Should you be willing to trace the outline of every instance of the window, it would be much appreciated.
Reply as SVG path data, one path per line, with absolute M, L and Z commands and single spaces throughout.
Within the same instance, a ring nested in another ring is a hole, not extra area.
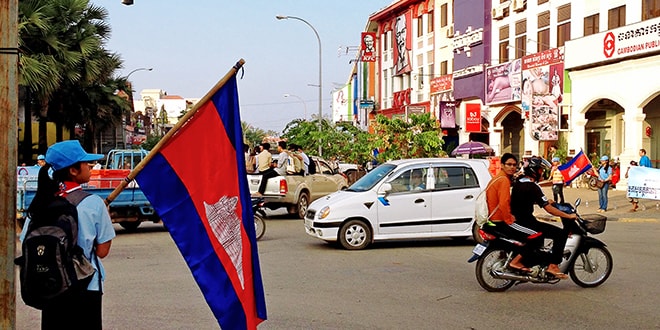
M 448 72 L 448 62 L 446 61 L 442 61 L 440 64 L 440 75 L 446 75 Z
M 608 12 L 608 29 L 610 30 L 615 28 L 620 27 L 625 25 L 626 17 L 625 5 L 616 8 L 610 9 Z
M 595 14 L 584 18 L 584 28 L 583 35 L 586 36 L 598 33 L 599 31 L 599 14 Z
M 395 178 L 389 182 L 392 187 L 391 193 L 399 192 L 405 192 L 426 190 L 426 176 L 427 168 L 418 168 L 405 171 Z
M 434 31 L 434 13 L 433 11 L 429 11 L 427 15 L 427 32 L 430 33 Z
M 557 28 L 557 47 L 561 47 L 565 45 L 565 42 L 571 39 L 570 34 L 570 29 L 571 23 L 569 22 L 565 22 L 567 23 L 560 24 Z
M 423 16 L 419 16 L 417 19 L 417 36 L 419 37 L 423 36 Z
M 507 25 L 502 27 L 501 27 L 499 31 L 499 63 L 504 63 L 509 61 L 509 26 Z
M 549 2 L 549 0 L 538 0 L 538 5 L 539 5 Z
M 440 24 L 441 27 L 444 27 L 448 25 L 448 6 L 446 3 L 441 5 L 441 9 Z
M 657 17 L 660 17 L 660 0 L 643 0 L 642 3 L 642 20 L 646 20 Z
M 526 55 L 527 51 L 526 50 L 526 35 L 522 35 L 515 38 L 515 54 L 514 58 L 516 59 L 521 58 Z
M 439 167 L 434 167 L 433 170 L 435 178 L 435 189 L 450 188 L 455 188 L 478 187 L 475 174 L 471 168 L 459 167 L 446 167 L 443 166 Z
M 509 61 L 509 44 L 508 39 L 507 41 L 501 42 L 500 41 L 499 48 L 499 63 L 505 63 Z
M 550 37 L 550 31 L 549 29 L 545 29 L 537 32 L 537 41 L 536 39 L 537 47 L 537 52 L 542 52 L 542 51 L 550 49 L 549 39 Z
M 564 46 L 566 41 L 570 40 L 570 29 L 571 9 L 571 5 L 567 4 L 557 8 L 557 20 L 558 24 L 557 29 L 557 41 L 556 46 L 559 47 Z

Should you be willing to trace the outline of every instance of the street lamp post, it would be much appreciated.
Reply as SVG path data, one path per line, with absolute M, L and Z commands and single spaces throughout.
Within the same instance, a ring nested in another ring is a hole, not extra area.
M 275 19 L 282 20 L 287 19 L 291 19 L 298 20 L 304 23 L 312 29 L 317 39 L 318 43 L 318 55 L 319 59 L 318 78 L 318 118 L 319 133 L 322 131 L 322 49 L 321 40 L 317 31 L 310 23 L 303 19 L 295 16 L 277 15 Z M 319 135 L 319 141 L 318 150 L 319 156 L 322 156 L 322 141 Z
M 138 68 L 131 71 L 130 71 L 126 77 L 126 81 L 130 90 L 129 91 L 129 99 L 131 110 L 131 116 L 135 113 L 134 103 L 132 83 L 129 81 L 129 77 L 134 73 L 138 71 L 151 71 L 154 69 L 152 68 L 146 68 L 142 67 L 144 68 Z M 123 116 L 122 121 L 122 138 L 124 141 L 124 147 L 126 144 L 126 120 L 125 116 Z
M 306 120 L 307 116 L 307 109 L 306 104 L 303 99 L 296 95 L 290 94 L 289 95 L 288 93 L 283 95 L 285 98 L 292 97 L 296 98 L 301 101 L 304 107 L 304 115 L 303 119 Z

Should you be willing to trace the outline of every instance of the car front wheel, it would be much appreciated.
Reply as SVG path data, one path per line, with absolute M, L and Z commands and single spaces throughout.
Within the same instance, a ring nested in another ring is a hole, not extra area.
M 339 241 L 342 246 L 343 247 L 348 250 L 360 250 L 365 248 L 371 243 L 372 235 L 370 227 L 363 221 L 359 220 L 352 220 L 345 223 L 341 228 L 339 234 Z

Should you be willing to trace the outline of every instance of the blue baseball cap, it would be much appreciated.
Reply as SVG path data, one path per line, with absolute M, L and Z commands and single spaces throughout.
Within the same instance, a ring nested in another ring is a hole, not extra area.
M 45 160 L 45 156 L 43 155 L 38 155 L 37 160 Z
M 552 162 L 559 162 L 560 160 L 560 158 L 558 157 L 553 157 L 552 160 Z
M 63 169 L 80 162 L 87 162 L 101 159 L 105 156 L 101 154 L 89 154 L 83 149 L 78 140 L 68 140 L 53 144 L 48 149 L 46 153 L 46 162 L 50 164 L 55 171 Z
M 600 159 L 600 161 L 608 161 L 609 159 L 610 158 L 606 155 L 603 155 Z

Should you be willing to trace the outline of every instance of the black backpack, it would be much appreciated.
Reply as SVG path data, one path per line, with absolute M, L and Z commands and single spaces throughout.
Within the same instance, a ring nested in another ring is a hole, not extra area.
M 316 164 L 314 160 L 310 158 L 310 161 L 308 167 L 308 173 L 311 174 L 315 174 L 317 172 L 316 168 Z
M 78 230 L 78 215 L 76 206 L 90 194 L 81 190 L 76 190 L 64 197 L 58 197 L 48 205 L 46 212 L 41 212 L 39 217 L 30 220 L 25 237 L 22 244 L 22 256 L 15 259 L 15 263 L 20 267 L 20 276 L 21 296 L 26 305 L 39 309 L 43 309 L 51 303 L 56 303 L 56 298 L 69 290 L 86 289 L 94 273 L 93 267 L 89 269 L 91 265 L 88 260 L 84 257 L 82 248 L 77 244 Z M 80 273 L 80 267 L 81 263 L 85 265 L 85 274 Z

